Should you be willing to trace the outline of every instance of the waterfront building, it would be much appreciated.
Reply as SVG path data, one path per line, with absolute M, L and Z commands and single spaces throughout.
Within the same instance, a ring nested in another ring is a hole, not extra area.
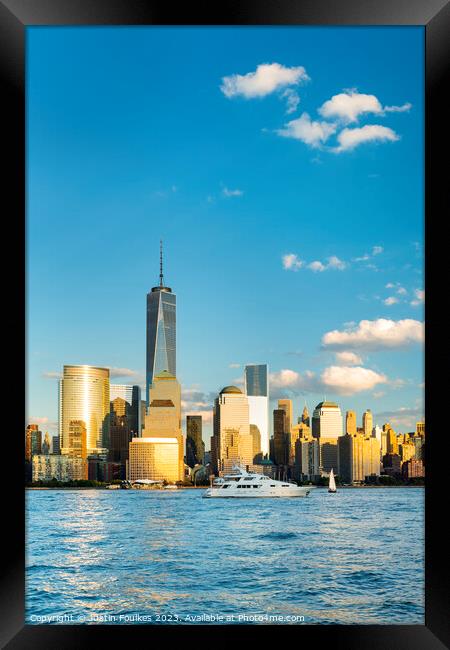
M 203 465 L 205 453 L 205 446 L 202 437 L 202 415 L 186 415 L 186 462 L 188 466 L 192 468 L 196 465 Z
M 402 464 L 402 476 L 407 479 L 414 478 L 421 478 L 425 477 L 425 469 L 424 465 L 422 461 L 417 459 L 412 458 Z
M 126 478 L 125 471 L 125 465 L 122 463 L 110 462 L 100 458 L 89 457 L 88 462 L 88 479 L 90 480 L 109 483 L 115 480 L 122 480 Z
M 397 454 L 399 453 L 397 436 L 395 432 L 389 423 L 383 424 L 383 430 L 386 435 L 386 454 Z
M 357 432 L 356 414 L 355 411 L 351 410 L 346 412 L 346 426 L 345 431 L 347 435 L 355 435 Z
M 338 473 L 341 480 L 346 483 L 360 483 L 364 482 L 366 477 L 380 475 L 380 444 L 378 440 L 371 435 L 367 436 L 362 432 L 357 432 L 352 434 L 347 434 L 338 438 Z
M 255 464 L 259 463 L 262 459 L 263 455 L 261 447 L 261 434 L 259 430 L 258 426 L 254 425 L 255 424 L 250 424 L 250 434 L 252 438 L 252 451 L 253 463 Z
M 291 430 L 290 439 L 290 452 L 289 465 L 296 465 L 296 444 L 299 439 L 307 439 L 311 438 L 311 427 L 306 423 L 310 421 L 308 416 L 304 421 L 303 415 L 301 418 L 298 418 L 299 422 L 298 424 L 293 426 Z
M 415 443 L 409 440 L 403 442 L 398 445 L 399 449 L 399 453 L 402 463 L 406 462 L 415 457 L 416 450 Z
M 48 432 L 46 432 L 44 437 L 44 441 L 42 443 L 42 453 L 44 454 L 48 454 L 50 453 L 51 445 L 50 437 Z
M 52 436 L 52 454 L 54 454 L 58 455 L 61 453 L 60 450 L 60 439 L 59 435 L 54 435 L 56 436 Z
M 372 430 L 372 437 L 376 438 L 379 442 L 380 446 L 380 450 L 382 450 L 382 428 L 377 425 L 375 425 Z
M 110 420 L 110 392 L 109 369 L 85 365 L 73 366 L 65 365 L 63 369 L 63 377 L 60 381 L 59 402 L 59 431 L 61 448 L 67 453 L 69 448 L 69 427 L 71 421 L 84 421 L 86 428 L 86 442 L 88 455 L 100 453 L 104 453 L 109 444 Z
M 289 464 L 290 450 L 290 433 L 288 432 L 287 411 L 286 409 L 279 408 L 273 410 L 273 429 L 274 433 L 273 438 L 273 456 L 272 458 L 276 466 L 286 466 Z
M 26 461 L 30 462 L 33 456 L 42 453 L 42 433 L 39 429 L 38 424 L 30 424 L 26 426 L 25 437 L 25 457 Z
M 247 396 L 249 407 L 249 424 L 257 426 L 259 430 L 261 439 L 261 452 L 265 455 L 269 454 L 269 392 L 268 369 L 267 364 L 249 364 L 245 366 L 244 374 L 245 382 L 245 391 Z
M 111 401 L 110 426 L 110 441 L 109 454 L 108 458 L 110 462 L 125 464 L 128 459 L 129 449 L 129 444 L 133 435 L 140 438 L 140 429 L 134 432 L 130 426 L 129 409 L 129 403 L 121 397 L 117 397 Z
M 234 463 L 239 462 L 244 468 L 253 466 L 253 441 L 250 431 L 248 398 L 237 386 L 225 386 L 215 400 L 213 412 L 213 429 L 214 433 L 211 443 L 213 470 L 215 474 L 223 475 L 231 470 Z M 230 458 L 230 454 L 235 454 L 237 448 L 238 457 Z
M 293 405 L 291 399 L 278 399 L 278 409 L 281 409 L 285 411 L 285 433 L 290 434 L 292 427 L 294 423 L 293 418 Z
M 145 425 L 145 416 L 147 412 L 147 404 L 146 400 L 141 400 L 140 407 L 140 431 L 139 436 L 141 435 Z
M 81 480 L 87 478 L 87 460 L 80 457 L 70 457 L 66 455 L 47 454 L 33 455 L 32 464 L 32 478 L 33 482 L 40 481 L 49 481 L 53 479 L 63 482 L 74 480 Z
M 426 439 L 420 435 L 414 435 L 411 440 L 414 445 L 415 449 L 415 453 L 414 455 L 416 459 L 424 461 L 424 448 L 425 444 L 424 440 Z
M 370 409 L 367 409 L 363 414 L 362 422 L 363 428 L 363 432 L 366 437 L 371 436 L 373 428 L 373 415 Z
M 396 453 L 388 453 L 383 456 L 382 461 L 383 467 L 383 471 L 382 473 L 393 476 L 399 475 L 401 471 L 401 461 L 400 456 Z
M 146 399 L 147 407 L 150 403 L 150 391 L 154 378 L 163 371 L 168 371 L 171 375 L 176 376 L 176 297 L 171 288 L 164 285 L 162 250 L 162 243 L 161 241 L 160 256 L 160 285 L 153 287 L 147 295 L 146 347 Z
M 295 457 L 294 476 L 297 480 L 306 481 L 316 480 L 320 475 L 319 450 L 319 443 L 318 439 L 313 438 L 311 434 L 309 433 L 297 439 L 295 443 Z
M 166 370 L 153 377 L 153 382 L 149 392 L 149 405 L 142 437 L 133 437 L 129 447 L 128 478 L 132 480 L 142 479 L 163 480 L 170 482 L 182 481 L 184 477 L 184 447 L 181 426 L 181 387 L 175 376 Z
M 138 385 L 120 384 L 110 384 L 110 397 L 111 411 L 113 411 L 119 416 L 126 416 L 127 420 L 127 425 L 133 435 L 137 437 L 141 436 L 141 390 Z M 119 412 L 111 406 L 118 397 L 126 403 L 122 405 L 123 412 Z
M 315 408 L 312 419 L 312 434 L 319 442 L 320 472 L 321 476 L 328 476 L 332 468 L 336 472 L 338 465 L 338 450 L 337 448 L 338 438 L 343 435 L 342 413 L 339 407 L 336 403 L 328 401 L 322 401 Z

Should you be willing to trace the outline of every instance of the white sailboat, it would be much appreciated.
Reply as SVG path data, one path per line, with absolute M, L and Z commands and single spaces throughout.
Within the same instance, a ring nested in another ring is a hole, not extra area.
M 333 469 L 332 468 L 329 477 L 329 483 L 328 492 L 330 493 L 334 493 L 338 490 L 336 490 L 336 486 Z

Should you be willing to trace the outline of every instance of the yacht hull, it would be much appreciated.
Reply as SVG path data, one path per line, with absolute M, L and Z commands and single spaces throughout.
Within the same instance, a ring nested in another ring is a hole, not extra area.
M 303 489 L 291 490 L 282 492 L 278 491 L 269 492 L 265 494 L 260 493 L 256 494 L 252 491 L 249 491 L 243 494 L 237 493 L 226 493 L 226 491 L 219 489 L 209 488 L 201 497 L 206 498 L 248 498 L 304 498 L 308 496 L 310 492 L 310 489 Z

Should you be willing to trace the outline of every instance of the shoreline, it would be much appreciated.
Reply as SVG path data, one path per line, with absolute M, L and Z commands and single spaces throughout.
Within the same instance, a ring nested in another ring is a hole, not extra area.
M 350 485 L 346 486 L 337 486 L 337 491 L 348 489 L 361 489 L 402 488 L 425 488 L 425 485 Z M 35 486 L 37 487 L 26 486 L 25 490 L 102 490 L 106 490 L 107 488 L 98 486 L 74 487 L 67 487 L 59 486 L 52 487 L 48 486 L 44 487 Z M 210 486 L 188 486 L 177 488 L 177 491 L 190 490 L 206 489 Z M 142 489 L 130 488 L 134 491 L 144 491 L 173 492 L 176 490 L 168 490 L 155 488 L 151 489 Z M 313 486 L 300 486 L 303 487 L 312 487 L 316 489 L 324 489 L 328 490 L 327 486 Z M 112 490 L 108 489 L 108 492 L 125 491 L 120 489 L 118 490 Z

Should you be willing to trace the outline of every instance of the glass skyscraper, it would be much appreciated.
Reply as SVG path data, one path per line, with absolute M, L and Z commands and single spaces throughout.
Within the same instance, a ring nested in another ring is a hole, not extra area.
M 117 398 L 124 399 L 127 405 L 125 413 L 121 414 L 127 416 L 127 422 L 131 432 L 133 432 L 134 436 L 141 436 L 141 391 L 140 387 L 136 385 L 120 384 L 110 384 L 110 396 L 111 410 L 113 401 Z
M 164 286 L 162 264 L 162 248 L 161 246 L 160 261 L 160 286 L 153 287 L 147 295 L 146 358 L 146 402 L 148 408 L 149 402 L 149 392 L 154 377 L 165 370 L 176 376 L 176 296 L 169 287 Z
M 249 423 L 258 427 L 261 438 L 261 452 L 265 455 L 269 454 L 269 396 L 268 373 L 268 368 L 267 364 L 250 364 L 245 366 L 245 387 L 249 405 Z

